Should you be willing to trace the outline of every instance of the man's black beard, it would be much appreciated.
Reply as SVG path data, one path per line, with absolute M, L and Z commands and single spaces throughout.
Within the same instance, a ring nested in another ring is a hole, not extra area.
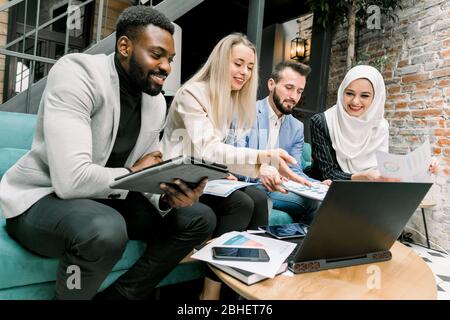
M 162 86 L 153 82 L 150 77 L 152 75 L 162 75 L 167 76 L 167 72 L 159 70 L 151 70 L 146 76 L 142 68 L 138 63 L 135 58 L 135 54 L 133 53 L 130 58 L 129 67 L 129 75 L 132 80 L 137 86 L 141 91 L 152 96 L 158 95 L 162 91 Z
M 283 105 L 280 98 L 277 94 L 276 91 L 276 86 L 274 89 L 273 96 L 273 100 L 275 105 L 279 112 L 285 115 L 287 115 L 292 114 L 293 110 L 293 108 L 291 109 L 288 108 Z

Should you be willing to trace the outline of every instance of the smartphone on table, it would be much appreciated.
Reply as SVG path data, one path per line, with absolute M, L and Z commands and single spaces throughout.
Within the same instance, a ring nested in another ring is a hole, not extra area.
M 225 246 L 227 247 L 214 246 L 216 247 L 212 247 L 212 251 L 213 259 L 219 260 L 238 261 L 247 261 L 262 262 L 266 262 L 270 261 L 270 258 L 266 251 L 262 248 L 235 247 Z

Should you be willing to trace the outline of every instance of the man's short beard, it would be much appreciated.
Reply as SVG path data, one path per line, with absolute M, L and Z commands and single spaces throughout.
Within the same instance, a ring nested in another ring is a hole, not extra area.
M 279 97 L 276 92 L 276 87 L 274 87 L 273 98 L 274 103 L 279 112 L 285 115 L 289 115 L 292 114 L 293 110 L 293 108 L 291 109 L 286 108 L 282 103 L 280 98 Z
M 150 72 L 145 76 L 144 72 L 141 67 L 136 60 L 134 52 L 132 54 L 129 63 L 129 74 L 132 80 L 137 86 L 141 91 L 152 96 L 158 95 L 162 91 L 162 86 L 154 83 L 150 80 L 150 75 L 159 73 L 155 72 Z

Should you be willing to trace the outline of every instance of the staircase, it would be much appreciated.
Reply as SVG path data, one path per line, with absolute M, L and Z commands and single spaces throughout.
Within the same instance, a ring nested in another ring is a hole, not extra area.
M 44 78 L 29 86 L 27 90 L 20 93 L 10 99 L 4 103 L 0 105 L 0 111 L 7 111 L 23 113 L 37 113 L 41 97 L 46 85 L 46 76 Z M 163 13 L 171 20 L 174 21 L 204 1 L 205 0 L 165 0 L 154 6 L 154 8 Z M 99 0 L 99 5 L 97 15 L 97 41 L 94 45 L 87 49 L 84 53 L 93 54 L 109 54 L 114 52 L 115 42 L 115 32 L 105 38 L 100 40 L 100 32 L 103 16 L 103 0 Z M 0 48 L 0 54 L 18 57 L 35 61 L 52 60 L 45 58 L 35 55 L 25 55 L 7 50 L 11 43 Z M 14 0 L 0 6 L 0 12 L 8 9 L 27 0 Z M 48 21 L 40 25 L 32 31 L 36 34 L 43 26 L 48 25 L 54 22 L 58 19 L 68 16 L 67 12 L 53 19 L 54 21 Z M 67 45 L 68 35 L 66 38 L 66 53 L 67 51 Z M 29 32 L 24 36 L 34 34 Z M 47 63 L 51 63 L 55 61 L 44 61 Z M 38 9 L 37 15 L 40 14 Z M 107 5 L 110 3 L 107 0 Z

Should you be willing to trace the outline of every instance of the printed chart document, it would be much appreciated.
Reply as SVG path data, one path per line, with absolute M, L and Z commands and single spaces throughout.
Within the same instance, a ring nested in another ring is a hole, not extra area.
M 329 188 L 328 186 L 319 182 L 313 183 L 311 187 L 290 180 L 283 183 L 283 187 L 290 192 L 316 200 L 323 201 L 324 198 Z
M 227 197 L 233 192 L 239 189 L 246 187 L 250 185 L 254 185 L 257 183 L 252 183 L 232 180 L 224 179 L 219 179 L 217 180 L 209 181 L 206 185 L 204 190 L 204 194 L 208 194 L 223 197 Z
M 381 176 L 400 179 L 404 182 L 432 182 L 432 177 L 428 170 L 431 160 L 430 145 L 428 140 L 418 148 L 406 155 L 399 155 L 391 154 L 379 151 L 376 152 L 378 167 Z
M 244 232 L 238 232 L 235 231 L 226 233 L 216 239 L 215 239 L 191 256 L 192 258 L 208 262 L 208 263 L 224 265 L 236 268 L 261 275 L 270 278 L 272 278 L 279 273 L 280 268 L 290 254 L 296 247 L 295 243 L 268 238 L 255 235 Z M 212 252 L 211 248 L 215 246 L 227 246 L 260 247 L 265 249 L 270 258 L 270 262 L 227 261 L 223 260 L 216 260 L 212 258 Z

